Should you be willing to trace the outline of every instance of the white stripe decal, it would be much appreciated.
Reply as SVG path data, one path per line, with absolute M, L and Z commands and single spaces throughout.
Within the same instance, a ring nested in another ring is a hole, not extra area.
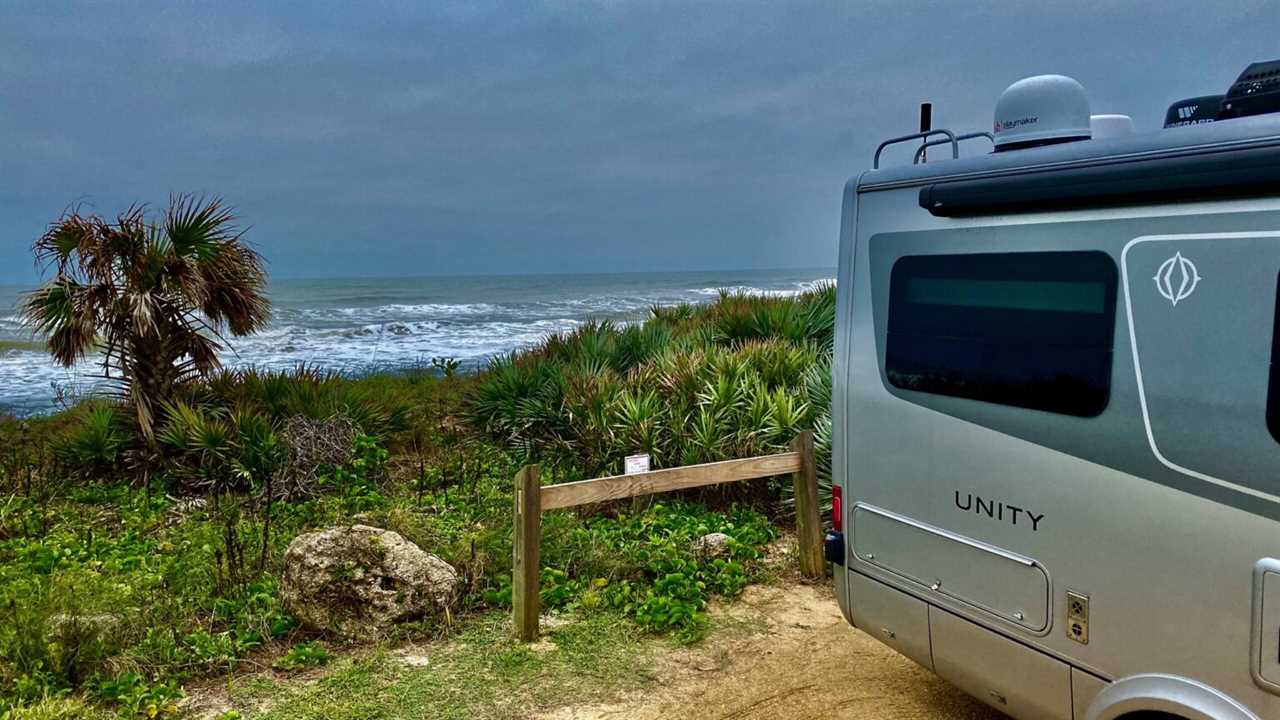
M 1280 502 L 1280 497 L 1265 492 L 1217 478 L 1179 465 L 1167 459 L 1160 451 L 1155 440 L 1148 410 L 1133 317 L 1127 265 L 1127 254 L 1134 245 L 1145 242 L 1188 240 L 1218 240 L 1272 238 L 1280 238 L 1280 232 L 1228 232 L 1224 233 L 1207 233 L 1140 236 L 1129 241 L 1122 250 L 1121 267 L 1126 312 L 1135 373 L 1142 414 L 1148 441 L 1154 456 L 1165 466 L 1175 471 L 1197 479 L 1273 502 Z

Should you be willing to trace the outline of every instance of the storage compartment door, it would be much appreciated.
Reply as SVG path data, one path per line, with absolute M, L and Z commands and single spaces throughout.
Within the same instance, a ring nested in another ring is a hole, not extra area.
M 914 583 L 923 590 L 948 596 L 1001 619 L 1035 632 L 1043 632 L 1049 627 L 1049 579 L 1043 568 L 1033 560 L 869 505 L 859 504 L 853 511 L 853 548 L 859 560 L 878 566 Z
M 936 673 L 982 701 L 1013 717 L 1072 720 L 1072 695 L 1070 666 L 945 611 L 930 606 L 930 622 Z
M 902 592 L 854 572 L 849 572 L 848 582 L 850 614 L 855 626 L 928 669 L 933 669 L 931 653 L 927 607 L 925 603 Z

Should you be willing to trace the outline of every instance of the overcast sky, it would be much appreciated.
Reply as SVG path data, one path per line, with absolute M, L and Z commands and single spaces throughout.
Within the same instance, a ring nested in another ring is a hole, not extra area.
M 220 194 L 237 207 L 276 277 L 809 267 L 834 265 L 842 183 L 866 167 L 879 140 L 913 130 L 919 101 L 935 102 L 935 124 L 962 130 L 989 129 L 994 101 L 1004 87 L 1023 76 L 1054 71 L 1076 77 L 1089 91 L 1094 112 L 1128 112 L 1141 129 L 1155 129 L 1171 100 L 1225 90 L 1248 61 L 1280 58 L 1280 0 L 1120 2 L 799 3 L 451 2 L 229 3 L 61 3 L 0 1 L 0 282 L 31 282 L 30 242 L 70 203 L 81 200 L 108 214 L 136 200 L 161 205 L 173 190 Z

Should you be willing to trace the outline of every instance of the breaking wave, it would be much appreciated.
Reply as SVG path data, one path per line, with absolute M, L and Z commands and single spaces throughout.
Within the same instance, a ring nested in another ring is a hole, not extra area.
M 250 337 L 233 339 L 234 350 L 223 354 L 224 365 L 286 369 L 305 364 L 348 373 L 428 364 L 433 357 L 452 357 L 474 367 L 495 356 L 537 344 L 551 334 L 570 331 L 592 318 L 626 323 L 644 319 L 652 306 L 712 301 L 723 290 L 762 296 L 791 297 L 834 281 L 790 271 L 762 272 L 491 278 L 468 278 L 368 281 L 311 281 L 272 287 L 274 315 L 270 326 Z M 0 412 L 23 414 L 50 410 L 58 393 L 80 394 L 94 390 L 96 369 L 91 360 L 72 371 L 55 365 L 15 314 L 0 315 Z M 16 291 L 0 298 L 0 309 L 9 309 L 2 302 L 16 299 Z

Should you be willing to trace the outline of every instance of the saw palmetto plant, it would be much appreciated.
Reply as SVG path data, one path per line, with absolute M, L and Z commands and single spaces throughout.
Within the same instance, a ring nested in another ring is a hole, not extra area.
M 648 321 L 621 325 L 605 321 L 588 322 L 568 333 L 553 336 L 530 352 L 496 359 L 469 396 L 468 412 L 474 424 L 512 448 L 536 454 L 540 462 L 574 478 L 619 472 L 623 455 L 645 452 L 656 467 L 701 463 L 784 450 L 797 432 L 816 429 L 820 475 L 829 484 L 831 366 L 830 361 L 835 305 L 834 286 L 824 285 L 795 297 L 763 297 L 726 293 L 710 304 L 652 308 Z
M 24 299 L 22 313 L 27 323 L 46 339 L 48 350 L 59 363 L 69 367 L 93 354 L 101 364 L 103 376 L 112 382 L 136 415 L 137 428 L 149 445 L 154 443 L 157 415 L 184 382 L 210 374 L 220 366 L 218 354 L 227 347 L 226 336 L 244 336 L 265 325 L 269 312 L 262 258 L 245 243 L 232 211 L 219 200 L 183 195 L 171 198 L 168 208 L 157 216 L 150 215 L 144 206 L 134 205 L 113 220 L 73 210 L 61 217 L 34 244 L 36 260 L 53 277 Z

